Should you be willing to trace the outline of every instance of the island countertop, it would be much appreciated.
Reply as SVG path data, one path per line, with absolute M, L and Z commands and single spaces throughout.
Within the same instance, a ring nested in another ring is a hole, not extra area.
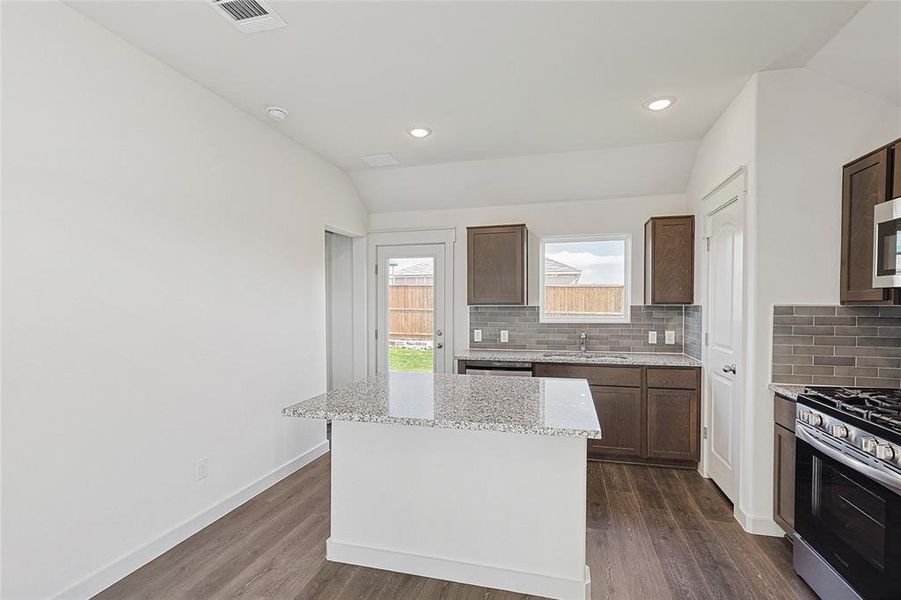
M 389 423 L 423 427 L 476 430 L 488 430 L 523 434 L 578 437 L 601 439 L 601 427 L 587 382 L 580 379 L 565 379 L 419 373 L 392 373 L 388 375 L 376 375 L 290 406 L 282 410 L 284 416 L 343 421 Z

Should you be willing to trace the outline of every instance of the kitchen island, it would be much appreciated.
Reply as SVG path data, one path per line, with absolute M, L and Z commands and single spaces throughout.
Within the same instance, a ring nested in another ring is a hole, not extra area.
M 589 596 L 590 579 L 586 561 L 586 439 L 601 437 L 601 429 L 586 381 L 577 379 L 552 379 L 440 374 L 394 373 L 372 377 L 285 408 L 283 414 L 293 417 L 326 419 L 332 422 L 331 533 L 325 552 L 329 560 L 554 598 L 586 600 Z

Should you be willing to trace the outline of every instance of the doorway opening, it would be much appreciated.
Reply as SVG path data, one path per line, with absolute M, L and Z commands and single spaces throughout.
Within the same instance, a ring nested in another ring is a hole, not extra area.
M 326 300 L 326 351 L 327 389 L 331 390 L 352 383 L 355 379 L 356 346 L 363 342 L 357 339 L 355 328 L 356 316 L 355 302 L 354 267 L 355 255 L 353 238 L 330 231 L 325 231 L 325 278 Z

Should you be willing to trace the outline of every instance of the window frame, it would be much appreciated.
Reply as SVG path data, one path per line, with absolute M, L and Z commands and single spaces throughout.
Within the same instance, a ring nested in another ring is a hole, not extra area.
M 549 236 L 540 238 L 539 252 L 539 323 L 631 323 L 631 271 L 632 237 L 630 233 L 618 233 L 616 234 L 582 235 L 574 236 Z M 624 307 L 623 315 L 613 316 L 602 316 L 568 317 L 548 316 L 545 312 L 545 252 L 546 244 L 573 242 L 577 243 L 596 242 L 605 242 L 608 241 L 624 241 Z

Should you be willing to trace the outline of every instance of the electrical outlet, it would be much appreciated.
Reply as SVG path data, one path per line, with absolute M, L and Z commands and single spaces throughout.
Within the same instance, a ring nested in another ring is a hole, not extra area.
M 500 342 L 504 343 L 508 343 L 509 341 L 509 334 L 508 330 L 501 330 L 500 333 Z
M 482 330 L 480 329 L 477 329 L 473 330 L 473 341 L 476 342 L 481 342 L 482 340 Z
M 648 344 L 657 344 L 657 332 L 655 331 L 649 331 L 648 334 Z
M 666 330 L 665 333 L 665 344 L 675 344 L 675 331 L 673 330 Z
M 208 477 L 208 458 L 204 457 L 195 461 L 195 481 L 200 481 Z

